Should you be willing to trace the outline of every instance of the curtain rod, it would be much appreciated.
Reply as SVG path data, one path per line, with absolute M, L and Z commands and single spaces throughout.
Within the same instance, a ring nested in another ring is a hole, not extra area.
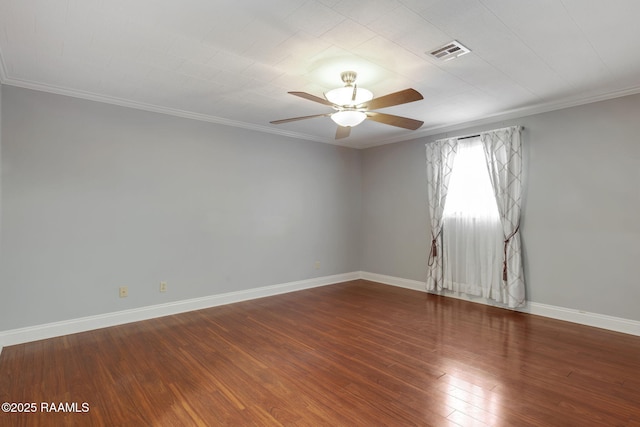
M 455 138 L 458 140 L 470 139 L 471 138 L 479 137 L 482 135 L 479 133 L 477 134 L 467 135 Z M 522 126 L 515 126 L 520 128 L 520 130 L 523 130 L 525 128 Z M 502 128 L 505 129 L 507 128 Z

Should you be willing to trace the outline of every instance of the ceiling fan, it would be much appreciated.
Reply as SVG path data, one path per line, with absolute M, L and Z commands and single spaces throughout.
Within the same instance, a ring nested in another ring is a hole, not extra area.
M 423 121 L 377 112 L 371 110 L 395 106 L 424 99 L 422 95 L 414 89 L 408 89 L 375 98 L 369 90 L 357 87 L 355 83 L 357 73 L 353 71 L 346 71 L 341 73 L 341 78 L 346 86 L 324 93 L 324 99 L 305 92 L 287 92 L 291 94 L 312 101 L 332 107 L 335 111 L 329 113 L 298 117 L 272 121 L 270 123 L 279 124 L 318 117 L 330 117 L 338 126 L 335 137 L 337 139 L 348 137 L 352 127 L 356 126 L 366 119 L 389 125 L 411 130 L 415 130 L 423 126 Z

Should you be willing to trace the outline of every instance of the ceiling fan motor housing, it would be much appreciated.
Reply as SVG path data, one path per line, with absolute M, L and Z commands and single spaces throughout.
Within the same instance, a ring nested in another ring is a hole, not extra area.
M 352 86 L 354 83 L 357 77 L 357 73 L 354 71 L 345 71 L 341 73 L 341 78 L 343 82 L 344 82 L 346 86 Z

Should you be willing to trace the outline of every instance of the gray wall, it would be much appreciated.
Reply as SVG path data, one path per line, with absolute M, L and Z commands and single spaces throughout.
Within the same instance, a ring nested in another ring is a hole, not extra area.
M 173 301 L 360 270 L 361 151 L 293 139 L 23 89 L 2 86 L 1 233 L 0 284 L 0 331 Z M 129 298 L 119 299 L 117 289 L 125 285 L 129 287 Z M 162 294 L 158 292 L 159 281 L 168 281 L 169 292 Z M 314 261 L 321 261 L 320 269 L 314 269 Z
M 472 134 L 478 131 L 519 124 L 525 127 L 524 136 L 527 185 L 521 230 L 524 248 L 528 299 L 534 302 L 631 319 L 640 321 L 640 292 L 638 268 L 640 260 L 640 122 L 640 94 L 448 133 L 448 136 Z M 426 276 L 428 220 L 425 178 L 425 143 L 446 136 L 442 135 L 369 149 L 363 152 L 363 230 L 362 270 L 375 273 L 422 281 Z
M 2 187 L 3 189 L 2 180 L 2 127 L 2 98 L 3 86 L 4 85 L 0 84 L 0 268 L 2 268 L 2 234 L 2 227 L 3 223 L 2 218 L 3 213 L 2 206 L 2 199 L 3 201 L 2 192 Z M 1 280 L 0 282 L 0 290 L 3 289 Z M 1 326 L 0 330 L 2 330 Z
M 2 85 L 0 101 L 0 331 L 167 302 L 359 270 L 422 281 L 426 273 L 428 214 L 426 205 L 424 144 L 443 135 L 358 151 L 16 88 Z M 515 124 L 523 125 L 528 183 L 522 225 L 528 298 L 535 302 L 640 320 L 637 268 L 640 252 L 640 134 L 640 94 L 449 133 L 449 137 Z M 120 300 L 116 288 L 127 285 L 131 296 Z M 160 280 L 170 283 L 167 294 L 157 292 Z M 322 262 L 319 270 L 313 269 L 315 260 Z

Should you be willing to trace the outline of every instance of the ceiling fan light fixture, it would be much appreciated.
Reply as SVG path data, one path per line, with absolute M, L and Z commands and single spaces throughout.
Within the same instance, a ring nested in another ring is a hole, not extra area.
M 347 127 L 352 127 L 356 126 L 366 119 L 366 114 L 361 111 L 345 110 L 336 112 L 331 115 L 331 119 L 340 126 Z
M 339 106 L 355 106 L 369 101 L 374 98 L 372 92 L 363 88 L 357 87 L 355 100 L 353 100 L 353 94 L 354 90 L 353 86 L 344 86 L 346 87 L 336 88 L 325 93 L 326 99 L 332 103 Z
M 335 111 L 331 113 L 319 114 L 272 121 L 270 123 L 279 124 L 318 117 L 329 117 L 339 126 L 336 132 L 335 140 L 349 137 L 351 128 L 358 125 L 367 119 L 380 123 L 410 130 L 415 130 L 421 127 L 424 122 L 404 117 L 377 112 L 371 110 L 409 103 L 423 99 L 422 95 L 414 89 L 406 89 L 373 99 L 373 94 L 365 89 L 358 88 L 355 82 L 357 75 L 356 71 L 346 71 L 341 73 L 341 78 L 345 86 L 325 93 L 323 98 L 304 92 L 293 91 L 288 93 L 317 103 L 332 107 Z

